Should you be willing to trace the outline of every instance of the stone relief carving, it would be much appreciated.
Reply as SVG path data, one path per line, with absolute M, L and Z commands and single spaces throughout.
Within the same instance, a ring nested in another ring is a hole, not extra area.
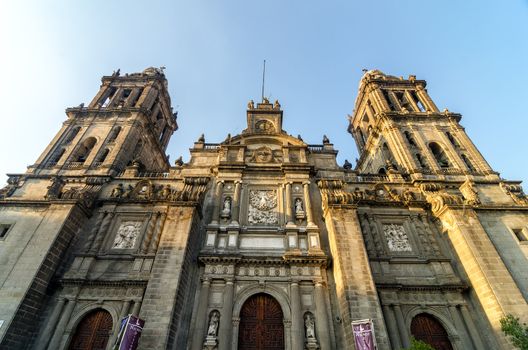
M 413 251 L 409 243 L 407 235 L 402 225 L 394 224 L 390 224 L 386 225 L 383 225 L 383 231 L 390 251 L 399 252 L 406 252 Z
M 465 181 L 463 185 L 459 188 L 464 198 L 464 203 L 470 205 L 476 206 L 480 204 L 481 203 L 479 198 L 478 193 L 474 186 L 474 183 L 468 179 L 468 180 Z
M 501 182 L 500 184 L 500 188 L 508 195 L 509 195 L 516 204 L 524 206 L 528 206 L 528 199 L 523 191 L 521 185 L 511 185 Z
M 298 198 L 297 198 L 295 200 L 295 213 L 296 219 L 297 219 L 301 220 L 305 218 L 305 212 L 303 208 L 303 204 L 302 199 Z
M 276 163 L 280 161 L 279 157 L 278 156 L 277 158 L 272 149 L 266 146 L 262 146 L 252 151 L 250 157 L 249 162 L 262 163 Z
M 272 190 L 249 190 L 249 209 L 248 222 L 251 224 L 264 224 L 269 225 L 278 224 L 278 218 L 277 214 L 274 210 L 277 206 L 277 195 L 276 191 Z
M 121 223 L 121 224 L 117 232 L 116 237 L 112 245 L 112 249 L 129 249 L 134 248 L 138 236 L 139 236 L 142 223 L 141 221 L 125 221 Z
M 0 189 L 0 199 L 3 199 L 9 197 L 13 194 L 20 184 L 20 177 L 16 176 L 10 176 L 7 181 L 7 185 L 4 187 Z

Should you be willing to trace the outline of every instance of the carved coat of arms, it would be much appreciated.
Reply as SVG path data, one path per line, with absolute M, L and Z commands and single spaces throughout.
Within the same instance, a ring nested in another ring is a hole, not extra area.
M 277 195 L 276 191 L 272 190 L 249 190 L 249 207 L 248 222 L 251 224 L 262 224 L 269 225 L 278 224 L 278 217 L 275 209 L 277 206 Z

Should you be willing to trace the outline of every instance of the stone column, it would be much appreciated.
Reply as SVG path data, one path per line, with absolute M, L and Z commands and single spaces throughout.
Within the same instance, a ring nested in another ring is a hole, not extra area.
M 305 181 L 307 182 L 303 182 L 304 195 L 305 199 L 305 207 L 307 218 L 308 226 L 315 226 L 314 222 L 313 221 L 312 209 L 311 205 L 309 189 L 310 181 Z
M 233 303 L 234 287 L 234 283 L 232 279 L 228 279 L 225 286 L 224 291 L 224 298 L 222 312 L 221 317 L 220 315 L 219 333 L 218 337 L 219 341 L 219 350 L 228 350 L 232 349 L 231 334 L 232 336 L 232 321 Z
M 328 316 L 327 312 L 326 303 L 324 295 L 324 287 L 322 281 L 316 281 L 315 284 L 315 288 L 314 292 L 316 309 L 316 331 L 319 343 L 321 349 L 331 349 L 331 344 L 329 334 Z
M 211 224 L 218 224 L 219 213 L 222 200 L 222 196 L 224 181 L 217 181 L 216 186 L 214 202 L 213 215 L 212 219 Z
M 402 348 L 402 346 L 398 332 L 398 326 L 396 322 L 394 314 L 392 310 L 389 305 L 383 305 L 382 307 L 385 320 L 388 330 L 391 343 L 393 349 L 398 349 Z
M 238 224 L 239 222 L 239 218 L 240 210 L 239 205 L 240 207 L 240 196 L 242 180 L 237 180 L 236 179 L 235 184 L 234 196 L 232 204 L 232 224 Z
M 193 334 L 192 346 L 191 349 L 194 350 L 201 350 L 204 340 L 205 330 L 207 318 L 208 315 L 206 314 L 208 306 L 210 283 L 210 278 L 203 278 L 200 293 L 196 321 Z
M 163 212 L 157 222 L 150 244 L 148 251 L 149 254 L 154 254 L 157 252 L 157 248 L 161 237 L 161 233 L 167 214 Z
M 395 314 L 397 322 L 401 341 L 404 348 L 406 348 L 410 347 L 410 339 L 406 324 L 405 323 L 400 305 L 395 303 L 394 308 Z
M 119 316 L 115 324 L 114 325 L 113 332 L 107 344 L 111 347 L 113 345 L 117 337 L 118 333 L 120 329 L 120 323 L 122 319 L 128 315 L 128 311 L 132 302 L 131 300 L 125 300 L 123 302 Z
M 159 218 L 160 213 L 156 213 L 152 213 L 149 219 L 147 230 L 143 241 L 141 247 L 141 251 L 139 251 L 143 254 L 147 252 L 148 251 L 148 247 L 155 229 L 157 221 Z
M 464 325 L 462 322 L 460 315 L 456 306 L 454 305 L 449 305 L 448 308 L 452 318 L 459 337 L 460 338 L 455 341 L 459 342 L 461 341 L 464 349 L 472 349 L 472 345 L 471 342 L 466 333 Z
M 292 183 L 288 181 L 285 185 L 285 201 L 286 219 L 287 225 L 293 225 L 294 223 L 292 212 L 292 202 L 291 189 Z
M 107 214 L 102 222 L 100 229 L 97 233 L 97 234 L 91 248 L 90 249 L 90 253 L 94 254 L 98 253 L 104 240 L 105 236 L 107 236 L 109 226 L 115 214 L 116 213 L 110 212 L 112 213 L 107 213 Z
M 134 303 L 132 313 L 134 316 L 139 317 L 139 314 L 142 302 L 138 300 L 137 299 Z
M 63 309 L 66 302 L 66 298 L 60 298 L 55 306 L 54 310 L 49 319 L 46 323 L 46 325 L 42 333 L 38 339 L 35 346 L 35 350 L 42 350 L 46 349 L 48 344 L 50 340 L 50 335 L 52 335 Z
M 107 213 L 105 212 L 100 212 L 97 214 L 97 218 L 94 224 L 91 228 L 85 242 L 83 247 L 85 251 L 89 250 L 92 245 L 95 238 L 104 218 Z
M 74 299 L 72 300 L 68 300 L 66 306 L 62 315 L 49 344 L 48 349 L 58 349 L 61 343 L 67 325 L 70 319 L 72 313 L 76 304 L 76 300 Z
M 475 348 L 478 349 L 483 349 L 485 348 L 482 342 L 478 331 L 475 325 L 466 305 L 461 305 L 460 308 L 464 322 L 466 325 L 469 332 Z
M 303 317 L 301 313 L 301 306 L 300 297 L 299 286 L 297 281 L 292 281 L 290 288 L 291 308 L 291 330 L 292 346 L 292 350 L 303 350 L 304 343 L 304 332 Z

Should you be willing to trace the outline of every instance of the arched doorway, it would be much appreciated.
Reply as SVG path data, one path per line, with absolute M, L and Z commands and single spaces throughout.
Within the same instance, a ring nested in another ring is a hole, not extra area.
M 453 350 L 452 346 L 447 333 L 443 326 L 435 318 L 430 315 L 422 312 L 414 317 L 411 323 L 411 334 L 417 339 L 425 342 L 432 346 L 437 350 Z
M 104 350 L 106 347 L 109 339 L 113 324 L 111 315 L 107 311 L 100 309 L 91 312 L 82 319 L 78 325 L 70 343 L 69 350 Z
M 252 295 L 244 304 L 240 312 L 240 320 L 238 342 L 238 348 L 241 350 L 275 350 L 284 349 L 284 336 L 283 313 L 280 304 L 270 295 L 263 293 Z

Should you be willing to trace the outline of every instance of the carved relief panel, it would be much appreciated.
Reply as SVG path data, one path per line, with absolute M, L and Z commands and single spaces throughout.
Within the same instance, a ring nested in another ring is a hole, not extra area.
M 133 249 L 135 246 L 141 231 L 142 221 L 122 221 L 117 231 L 114 241 L 112 245 L 112 249 Z
M 388 247 L 391 252 L 411 252 L 412 248 L 411 246 L 403 225 L 399 224 L 383 224 L 383 231 Z
M 278 216 L 278 205 L 277 190 L 249 190 L 248 213 L 248 223 L 251 225 L 276 225 L 279 223 Z

